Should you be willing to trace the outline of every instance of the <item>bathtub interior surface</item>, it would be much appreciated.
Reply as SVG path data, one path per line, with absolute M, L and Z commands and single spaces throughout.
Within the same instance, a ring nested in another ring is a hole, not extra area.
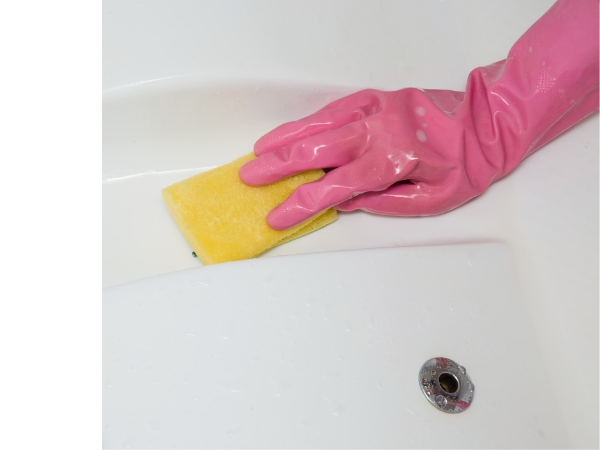
M 215 447 L 278 448 L 366 448 L 513 447 L 540 448 L 568 446 L 568 439 L 562 414 L 548 377 L 553 367 L 546 367 L 535 336 L 530 315 L 519 288 L 509 248 L 506 244 L 474 244 L 322 253 L 228 263 L 156 277 L 106 290 L 103 303 L 104 353 L 104 443 L 106 447 L 181 448 Z M 419 366 L 432 357 L 449 357 L 465 367 L 475 385 L 472 405 L 461 414 L 451 415 L 439 411 L 426 401 L 419 387 Z
M 118 1 L 103 2 L 103 285 L 105 290 L 105 318 L 115 326 L 104 327 L 104 349 L 117 349 L 117 333 L 129 323 L 145 337 L 152 333 L 135 317 L 144 308 L 132 305 L 138 294 L 164 278 L 173 289 L 178 279 L 185 287 L 182 298 L 171 296 L 172 316 L 159 301 L 145 317 L 164 312 L 174 335 L 166 341 L 161 354 L 176 368 L 194 374 L 193 359 L 168 359 L 165 352 L 181 340 L 200 352 L 198 363 L 208 357 L 205 350 L 224 343 L 213 337 L 201 344 L 174 332 L 195 322 L 180 309 L 192 301 L 186 297 L 188 273 L 220 273 L 211 288 L 220 299 L 231 288 L 225 282 L 226 274 L 283 261 L 288 269 L 304 258 L 331 257 L 331 270 L 336 274 L 349 250 L 387 249 L 426 251 L 432 262 L 437 251 L 442 261 L 448 247 L 469 249 L 477 242 L 497 260 L 476 270 L 493 287 L 506 280 L 513 294 L 504 298 L 516 321 L 489 328 L 498 336 L 509 335 L 512 328 L 531 331 L 521 351 L 511 339 L 506 345 L 520 362 L 530 352 L 547 372 L 528 383 L 546 387 L 548 400 L 557 404 L 536 426 L 529 415 L 535 405 L 513 404 L 513 414 L 521 419 L 529 431 L 520 444 L 510 437 L 466 437 L 459 446 L 547 446 L 598 447 L 598 113 L 592 115 L 522 162 L 510 175 L 491 186 L 484 194 L 447 215 L 423 218 L 392 218 L 357 212 L 340 214 L 338 221 L 319 231 L 276 248 L 251 262 L 203 268 L 172 220 L 159 194 L 163 187 L 246 154 L 259 137 L 281 123 L 306 116 L 335 99 L 366 87 L 392 90 L 408 86 L 463 90 L 468 70 L 504 58 L 513 41 L 554 2 L 550 1 L 423 1 L 416 2 L 347 0 L 341 10 L 335 1 L 271 2 L 253 0 L 213 2 Z M 141 382 L 130 394 L 105 385 L 104 426 L 105 445 L 143 447 L 148 443 L 128 441 L 126 428 L 147 440 L 179 436 L 166 420 L 157 431 L 148 415 L 159 405 L 135 396 L 147 391 L 144 366 L 129 373 L 124 361 L 105 360 L 105 370 L 119 370 L 122 383 Z M 223 415 L 213 418 L 215 440 L 224 429 L 230 446 L 250 447 L 268 430 L 240 430 Z M 466 293 L 460 298 L 420 299 L 421 304 L 433 304 L 440 324 L 442 305 L 457 308 L 474 304 L 462 277 L 446 281 L 445 290 Z M 203 392 L 213 390 L 225 409 L 272 392 L 262 391 L 230 399 L 212 382 L 199 377 L 194 387 Z M 420 348 L 445 349 L 435 337 L 419 337 L 412 346 L 402 347 L 401 354 L 412 355 L 411 365 L 394 365 L 394 370 L 412 372 Z M 195 409 L 186 409 L 185 382 L 179 378 L 171 393 L 177 401 L 166 408 L 177 417 L 193 417 Z M 457 418 L 438 413 L 420 397 L 425 415 L 411 419 L 422 429 Z M 307 335 L 338 343 L 344 352 L 361 351 L 354 340 L 335 340 L 338 332 L 319 327 Z M 359 369 L 363 383 L 375 386 L 379 375 L 392 376 L 396 373 L 358 367 L 359 356 L 355 355 L 344 373 Z M 307 432 L 304 446 L 325 445 L 341 422 Z M 121 348 L 136 361 L 141 361 L 154 340 L 134 339 Z M 385 37 L 379 46 L 367 46 L 360 27 L 368 27 Z M 468 362 L 468 370 L 487 369 L 483 352 Z M 210 313 L 221 319 L 234 312 L 214 302 Z M 274 321 L 287 322 L 292 311 L 277 305 Z M 359 426 L 345 430 L 361 442 L 371 435 Z M 474 327 L 468 333 L 488 343 L 488 328 Z M 383 304 L 374 304 L 378 314 L 394 307 L 390 291 Z M 287 373 L 298 394 L 303 378 Z M 117 291 L 122 293 L 122 310 L 113 309 Z M 319 414 L 332 410 L 333 403 L 322 400 Z M 401 328 L 418 334 L 417 319 Z M 433 440 L 418 444 L 406 439 L 403 446 L 438 445 Z M 244 363 L 239 346 L 229 361 Z M 223 365 L 210 373 L 226 382 Z M 453 267 L 437 265 L 438 279 Z M 415 395 L 397 384 L 395 395 Z M 341 333 L 344 316 L 330 325 Z M 390 397 L 386 412 L 401 414 L 393 404 Z M 284 424 L 284 416 L 276 418 L 283 430 L 296 423 Z M 250 341 L 257 339 L 252 327 L 247 328 Z M 404 309 L 419 318 L 422 311 Z M 269 300 L 255 293 L 258 303 Z M 355 298 L 354 308 L 366 307 Z M 370 269 L 376 279 L 376 260 Z M 477 300 L 492 309 L 486 298 Z M 280 339 L 264 333 L 265 339 Z

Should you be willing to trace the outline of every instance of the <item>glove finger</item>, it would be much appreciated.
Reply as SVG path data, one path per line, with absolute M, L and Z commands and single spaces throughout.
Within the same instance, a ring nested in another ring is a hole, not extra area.
M 419 183 L 413 184 L 407 181 L 394 184 L 382 192 L 367 192 L 337 205 L 334 208 L 339 211 L 347 211 L 362 210 L 376 214 L 398 216 L 426 216 L 438 214 L 454 208 L 448 203 L 445 195 L 438 189 L 432 188 L 424 183 Z
M 311 115 L 297 121 L 285 123 L 279 126 L 259 139 L 254 146 L 254 153 L 259 156 L 271 151 L 307 137 L 330 131 L 344 126 L 355 121 L 359 121 L 367 116 L 366 112 L 360 108 L 346 108 L 342 109 L 333 109 L 321 110 Z
M 250 161 L 240 168 L 239 174 L 241 181 L 248 185 L 257 186 L 269 184 L 295 174 L 309 170 L 316 169 L 336 167 L 346 164 L 362 155 L 366 149 L 368 135 L 365 123 L 361 121 L 351 123 L 341 128 L 305 138 L 262 155 Z
M 402 167 L 388 158 L 382 157 L 374 152 L 368 152 L 357 159 L 330 172 L 317 181 L 299 186 L 283 203 L 272 210 L 267 217 L 267 222 L 270 227 L 276 230 L 282 230 L 287 229 L 300 223 L 317 213 L 351 198 L 359 194 L 370 191 L 382 191 L 398 180 L 403 178 L 416 164 L 415 160 L 406 159 Z

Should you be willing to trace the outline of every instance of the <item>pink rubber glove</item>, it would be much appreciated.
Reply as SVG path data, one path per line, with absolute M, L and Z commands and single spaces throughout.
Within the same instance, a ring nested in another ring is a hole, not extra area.
M 318 181 L 299 186 L 286 201 L 271 211 L 267 219 L 268 225 L 277 230 L 286 229 L 333 205 L 339 211 L 363 210 L 379 214 L 402 216 L 422 216 L 440 214 L 456 208 L 481 193 L 492 183 L 512 171 L 520 161 L 565 130 L 598 109 L 599 57 L 599 0 L 560 0 L 525 33 L 512 48 L 507 59 L 472 71 L 468 78 L 466 92 L 436 90 L 404 89 L 393 92 L 365 90 L 333 102 L 314 114 L 298 121 L 282 125 L 258 140 L 254 150 L 257 157 L 242 167 L 239 174 L 244 183 L 255 186 L 265 185 L 302 171 L 319 168 L 335 168 Z

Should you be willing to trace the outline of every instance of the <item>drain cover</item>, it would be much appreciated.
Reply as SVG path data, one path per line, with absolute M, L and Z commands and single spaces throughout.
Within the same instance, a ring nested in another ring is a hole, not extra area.
M 474 390 L 474 386 L 464 367 L 447 358 L 437 357 L 429 360 L 424 363 L 420 370 L 419 377 L 419 383 L 421 390 L 429 402 L 438 409 L 444 412 L 453 414 L 462 412 L 468 408 L 473 400 Z

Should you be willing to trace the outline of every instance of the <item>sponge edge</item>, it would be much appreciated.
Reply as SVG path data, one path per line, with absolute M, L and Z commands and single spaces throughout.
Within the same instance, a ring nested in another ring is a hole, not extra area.
M 194 176 L 163 189 L 162 196 L 173 218 L 200 260 L 205 264 L 212 264 L 253 258 L 272 248 L 317 230 L 337 219 L 337 212 L 332 209 L 325 210 L 298 225 L 287 230 L 278 231 L 270 228 L 265 221 L 268 212 L 287 198 L 299 185 L 317 180 L 325 174 L 322 170 L 314 170 L 295 175 L 267 186 L 257 187 L 248 186 L 240 181 L 238 173 L 241 166 L 255 157 L 252 152 L 228 164 Z

